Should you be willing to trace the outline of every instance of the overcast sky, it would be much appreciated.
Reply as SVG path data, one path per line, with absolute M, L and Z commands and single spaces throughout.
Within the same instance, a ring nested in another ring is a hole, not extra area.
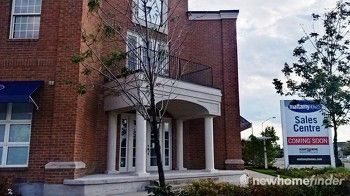
M 274 87 L 271 82 L 273 78 L 282 77 L 281 70 L 285 62 L 292 62 L 292 50 L 297 46 L 297 40 L 303 35 L 300 24 L 308 27 L 311 23 L 311 13 L 323 13 L 327 8 L 331 8 L 335 6 L 337 0 L 236 0 L 189 0 L 189 10 L 224 10 L 239 9 L 240 11 L 238 18 L 238 42 L 239 64 L 240 90 L 240 103 L 241 115 L 253 123 L 254 134 L 257 135 L 261 132 L 262 126 L 262 122 L 270 117 L 274 116 L 277 118 L 263 124 L 266 126 L 274 126 L 281 139 L 280 111 L 279 102 L 282 98 L 275 93 Z M 350 127 L 342 127 L 339 131 L 339 141 L 345 141 L 350 140 Z M 242 137 L 245 138 L 251 134 L 251 130 L 247 130 L 242 133 Z

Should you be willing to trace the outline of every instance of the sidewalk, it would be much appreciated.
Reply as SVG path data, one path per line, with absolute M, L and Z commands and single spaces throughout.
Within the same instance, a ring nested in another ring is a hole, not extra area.
M 250 170 L 245 170 L 245 171 L 248 176 L 248 177 L 253 178 L 276 178 L 275 176 L 271 176 L 271 175 L 264 174 Z

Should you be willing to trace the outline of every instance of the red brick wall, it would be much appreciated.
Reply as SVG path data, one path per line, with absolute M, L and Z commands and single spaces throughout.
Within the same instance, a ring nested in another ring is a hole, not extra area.
M 77 110 L 77 94 L 73 86 L 67 85 L 65 81 L 70 81 L 74 85 L 78 83 L 79 75 L 79 66 L 71 63 L 70 59 L 73 54 L 79 52 L 80 46 L 80 38 L 81 20 L 77 20 L 82 16 L 82 0 L 75 1 L 71 0 L 69 1 L 60 1 L 58 18 L 56 21 L 59 25 L 57 32 L 57 55 L 56 53 L 57 62 L 55 69 L 55 94 L 53 106 L 54 107 L 53 116 L 53 121 L 51 131 L 51 140 L 52 142 L 50 152 L 49 162 L 69 162 L 74 161 L 74 146 L 76 130 Z M 57 182 L 62 182 L 64 176 L 57 176 Z M 45 172 L 47 176 L 51 176 L 50 173 L 55 171 L 46 170 Z M 74 176 L 66 176 L 66 178 L 71 178 Z
M 222 21 L 222 27 L 223 35 L 222 33 L 223 47 L 223 66 L 224 64 L 223 77 L 224 89 L 223 93 L 225 101 L 223 109 L 224 111 L 226 130 L 226 143 L 228 147 L 226 149 L 226 159 L 231 160 L 241 160 L 241 153 L 240 122 L 239 97 L 238 70 L 237 40 L 236 35 L 237 35 L 236 28 L 236 20 L 230 20 L 226 19 Z M 226 164 L 226 169 L 243 169 L 243 165 L 238 165 Z
M 36 99 L 40 108 L 39 111 L 34 111 L 32 127 L 29 161 L 28 168 L 20 169 L 0 169 L 1 175 L 15 174 L 17 178 L 29 181 L 46 181 L 50 183 L 62 182 L 63 178 L 71 178 L 83 175 L 87 172 L 92 172 L 98 167 L 93 164 L 97 158 L 94 147 L 96 136 L 95 130 L 97 121 L 93 116 L 97 111 L 97 106 L 100 110 L 103 106 L 97 104 L 97 93 L 90 93 L 83 97 L 79 97 L 71 85 L 67 85 L 65 81 L 70 81 L 74 84 L 84 80 L 80 75 L 79 66 L 72 64 L 70 60 L 72 55 L 79 52 L 81 47 L 80 40 L 83 8 L 81 0 L 43 1 L 41 16 L 40 36 L 39 40 L 9 40 L 11 6 L 12 0 L 0 1 L 0 25 L 4 28 L 0 28 L 0 80 L 45 80 L 45 85 L 40 91 Z M 87 163 L 87 170 L 44 170 L 45 164 L 52 161 L 83 161 Z M 54 86 L 47 85 L 49 80 L 56 81 Z M 97 137 L 103 137 L 102 133 Z
M 175 48 L 182 48 L 176 52 L 183 58 L 202 64 L 211 66 L 213 69 L 213 86 L 222 90 L 222 105 L 221 103 L 222 116 L 214 118 L 214 131 L 215 165 L 216 169 L 241 169 L 243 165 L 226 165 L 225 161 L 229 159 L 241 160 L 241 154 L 239 110 L 238 73 L 237 48 L 236 23 L 236 19 L 212 20 L 205 20 L 189 21 L 187 13 L 187 1 L 180 1 L 179 5 L 170 5 L 173 7 L 177 7 L 174 15 L 178 17 L 170 26 L 170 32 L 175 32 L 175 35 L 181 35 L 180 43 L 172 43 L 170 50 L 173 53 Z M 204 135 L 204 120 L 191 120 L 185 122 L 184 129 L 184 162 L 186 168 L 192 169 L 205 168 Z M 184 44 L 181 40 L 185 40 Z
M 182 53 L 183 58 L 189 59 L 195 62 L 213 67 L 213 79 L 214 87 L 221 89 L 222 93 L 221 116 L 214 118 L 214 131 L 215 165 L 216 169 L 234 169 L 241 168 L 241 165 L 225 165 L 226 159 L 241 159 L 240 129 L 239 114 L 238 72 L 236 31 L 236 19 L 226 19 L 224 20 L 209 20 L 187 21 L 187 28 L 190 29 L 183 46 Z M 195 169 L 200 168 L 205 168 L 205 157 L 204 146 L 200 143 L 204 137 L 204 122 L 200 123 L 197 121 L 192 120 L 185 123 L 189 125 L 184 128 L 185 139 L 184 143 L 185 159 L 186 167 Z M 195 156 L 190 152 L 196 152 Z
M 86 78 L 81 73 L 83 68 L 70 62 L 70 56 L 85 49 L 80 41 L 81 29 L 94 30 L 95 22 L 87 16 L 86 0 L 69 0 L 43 1 L 40 32 L 40 40 L 8 40 L 9 33 L 11 6 L 11 0 L 2 0 L 0 4 L 0 35 L 0 80 L 44 80 L 45 84 L 36 97 L 41 110 L 34 112 L 33 118 L 29 162 L 28 168 L 15 170 L 11 169 L 0 169 L 0 175 L 15 174 L 16 178 L 24 179 L 28 181 L 45 181 L 49 183 L 60 183 L 63 179 L 77 177 L 92 173 L 103 173 L 106 169 L 107 135 L 108 116 L 103 110 L 103 98 L 102 91 L 99 87 L 102 79 L 98 77 Z M 241 159 L 239 123 L 239 111 L 236 34 L 235 20 L 199 21 L 187 21 L 187 1 L 183 0 L 177 8 L 177 14 L 183 22 L 178 28 L 185 28 L 185 33 L 187 38 L 180 56 L 196 62 L 212 66 L 214 74 L 214 85 L 223 91 L 222 108 L 222 116 L 214 119 L 215 160 L 216 168 L 225 169 L 225 159 Z M 204 140 L 204 119 L 199 119 L 184 122 L 184 155 L 185 167 L 192 169 L 201 169 L 205 167 Z M 87 169 L 71 170 L 44 170 L 45 164 L 52 161 L 83 161 L 87 164 Z M 75 84 L 80 82 L 85 83 L 94 84 L 95 88 L 89 90 L 85 96 L 78 96 L 72 86 L 66 84 L 67 79 Z M 102 48 L 104 52 L 108 52 L 111 48 L 125 49 L 125 45 L 120 42 L 116 46 L 105 43 Z M 173 133 L 173 168 L 176 168 L 176 132 Z M 128 24 L 122 13 L 116 13 L 114 17 L 123 23 Z M 115 0 L 122 7 L 127 5 L 121 0 Z M 47 85 L 49 80 L 56 81 L 54 86 Z

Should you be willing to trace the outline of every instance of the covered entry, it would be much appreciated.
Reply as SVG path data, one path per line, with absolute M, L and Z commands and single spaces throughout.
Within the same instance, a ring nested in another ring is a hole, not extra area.
M 184 82 L 178 82 L 176 86 L 169 87 L 169 89 L 163 86 L 162 88 L 156 89 L 156 100 L 157 104 L 162 104 L 167 103 L 166 111 L 169 115 L 164 118 L 160 126 L 160 139 L 163 162 L 165 171 L 174 168 L 178 170 L 184 170 L 183 149 L 183 122 L 190 119 L 196 119 L 203 118 L 204 120 L 205 159 L 205 170 L 210 171 L 215 170 L 214 162 L 213 117 L 221 115 L 221 91 L 217 89 Z M 154 151 L 154 143 L 151 138 L 151 132 L 148 123 L 138 112 L 132 112 L 133 108 L 128 105 L 122 95 L 110 95 L 105 98 L 105 110 L 109 112 L 108 144 L 107 173 L 128 172 L 134 172 L 135 175 L 140 176 L 149 175 L 149 172 L 157 170 L 156 163 L 156 157 Z M 172 146 L 176 146 L 175 154 L 172 153 Z M 176 157 L 176 163 L 172 163 L 173 157 Z M 176 135 L 176 140 L 171 139 Z M 170 91 L 173 93 L 169 96 Z M 120 119 L 118 123 L 118 115 Z M 119 148 L 119 152 L 115 151 Z

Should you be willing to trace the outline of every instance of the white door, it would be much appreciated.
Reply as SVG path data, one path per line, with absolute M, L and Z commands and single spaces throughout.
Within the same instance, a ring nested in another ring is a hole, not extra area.
M 171 170 L 171 119 L 164 119 L 161 125 L 159 134 L 161 149 L 163 166 L 164 170 Z M 147 170 L 150 171 L 157 171 L 157 162 L 155 150 L 155 143 L 152 138 L 150 127 L 151 126 L 147 125 Z
M 172 164 L 172 138 L 171 134 L 172 132 L 171 119 L 167 119 L 162 123 L 162 127 L 163 133 L 162 131 L 163 143 L 162 156 L 163 160 L 164 170 L 171 170 Z
M 119 172 L 131 172 L 135 171 L 136 155 L 136 120 L 135 115 L 128 114 L 121 115 L 120 127 L 119 162 Z M 172 147 L 171 140 L 171 119 L 164 119 L 162 124 L 161 124 L 159 136 L 160 140 L 162 159 L 164 170 L 171 170 L 171 151 Z M 154 149 L 155 145 L 154 141 L 152 141 L 150 126 L 147 122 L 147 162 L 147 171 L 157 171 L 157 161 L 155 151 Z
M 119 134 L 120 139 L 119 158 L 119 171 L 122 172 L 130 172 L 135 171 L 136 151 L 136 120 L 135 115 L 123 114 L 122 116 L 121 114 L 120 131 L 120 136 Z

